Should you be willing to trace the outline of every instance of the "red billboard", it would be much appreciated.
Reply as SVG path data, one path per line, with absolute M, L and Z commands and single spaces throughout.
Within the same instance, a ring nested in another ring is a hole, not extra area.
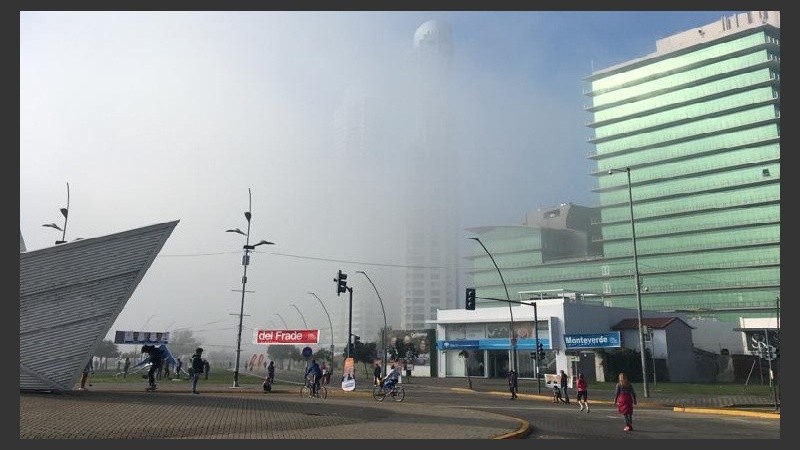
M 280 330 L 254 329 L 254 344 L 275 345 L 317 344 L 319 343 L 319 330 Z

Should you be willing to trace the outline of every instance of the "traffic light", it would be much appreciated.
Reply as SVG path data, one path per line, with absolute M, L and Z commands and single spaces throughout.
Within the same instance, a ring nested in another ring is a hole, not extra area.
M 544 352 L 543 345 L 540 341 L 537 345 L 536 357 L 539 362 L 543 361 L 545 356 Z
M 346 283 L 347 275 L 340 270 L 338 272 L 337 278 L 334 278 L 334 280 L 337 284 L 337 296 L 343 293 L 347 292 L 347 285 Z
M 466 301 L 465 306 L 466 310 L 475 310 L 476 302 L 476 292 L 475 288 L 466 288 Z

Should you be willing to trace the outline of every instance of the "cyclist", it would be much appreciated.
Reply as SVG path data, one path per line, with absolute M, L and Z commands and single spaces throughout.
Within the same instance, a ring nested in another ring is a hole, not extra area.
M 313 382 L 311 386 L 311 390 L 312 396 L 316 396 L 322 374 L 322 371 L 316 360 L 312 360 L 310 365 L 305 374 L 306 378 L 309 378 L 310 375 L 313 376 Z
M 387 392 L 391 392 L 397 382 L 399 381 L 400 373 L 399 369 L 397 368 L 395 364 L 392 364 L 391 369 L 387 375 L 384 379 L 384 388 Z

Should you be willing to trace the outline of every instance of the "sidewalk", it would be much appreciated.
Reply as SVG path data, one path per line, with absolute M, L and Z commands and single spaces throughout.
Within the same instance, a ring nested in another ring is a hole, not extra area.
M 96 383 L 86 391 L 71 391 L 60 394 L 20 393 L 20 439 L 369 439 L 510 439 L 523 437 L 530 433 L 531 425 L 526 421 L 498 413 L 427 405 L 410 402 L 371 402 L 362 407 L 353 407 L 352 401 L 344 398 L 356 396 L 371 397 L 371 391 L 345 392 L 331 387 L 327 400 L 301 398 L 293 385 L 277 385 L 272 392 L 265 393 L 259 384 L 243 384 L 237 388 L 220 385 L 199 385 L 200 395 L 192 395 L 184 383 L 162 382 L 156 392 L 145 392 L 144 385 L 125 383 Z

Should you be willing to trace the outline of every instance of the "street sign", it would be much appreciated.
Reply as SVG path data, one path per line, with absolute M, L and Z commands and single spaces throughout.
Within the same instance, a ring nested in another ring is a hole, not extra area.
M 287 345 L 310 344 L 319 344 L 319 329 L 307 330 L 276 330 L 254 329 L 253 343 L 264 345 Z
M 313 352 L 313 350 L 309 347 L 307 346 L 303 348 L 302 353 L 303 357 L 308 358 L 312 356 Z

